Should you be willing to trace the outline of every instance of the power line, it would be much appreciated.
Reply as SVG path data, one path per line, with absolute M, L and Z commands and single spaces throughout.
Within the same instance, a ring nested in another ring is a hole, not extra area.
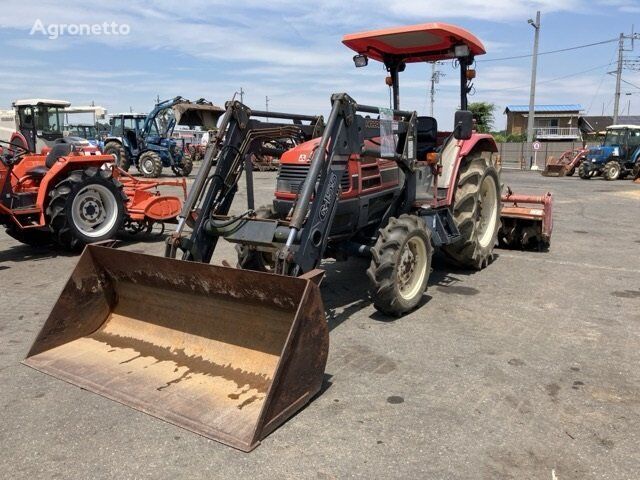
M 593 106 L 595 100 L 599 93 L 603 83 L 607 75 L 607 71 L 606 70 L 602 73 L 601 78 L 598 87 L 592 98 L 586 113 L 589 114 Z M 616 48 L 613 52 L 609 60 L 609 65 L 612 64 L 616 54 L 617 48 L 616 46 Z
M 598 42 L 570 47 L 561 49 L 543 52 L 540 52 L 536 55 L 539 56 L 557 53 L 580 49 L 595 46 L 614 42 L 618 41 L 618 38 L 612 38 L 614 39 L 605 40 Z M 533 57 L 533 54 L 527 54 L 521 55 L 508 57 L 484 59 L 476 60 L 478 62 L 488 62 L 509 60 Z
M 610 63 L 600 65 L 581 71 L 572 73 L 558 77 L 538 82 L 537 81 L 537 85 L 549 83 L 564 79 L 573 77 L 581 74 L 590 72 L 604 67 L 610 66 L 614 62 L 608 62 Z M 521 86 L 505 88 L 500 89 L 500 91 L 507 91 L 514 90 L 523 89 L 528 87 L 528 85 L 523 85 Z

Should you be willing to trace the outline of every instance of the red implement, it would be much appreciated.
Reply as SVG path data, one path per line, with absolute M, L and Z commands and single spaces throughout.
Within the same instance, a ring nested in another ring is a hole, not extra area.
M 502 196 L 502 212 L 501 216 L 502 224 L 498 237 L 500 246 L 508 248 L 520 248 L 525 249 L 536 248 L 541 251 L 549 248 L 553 226 L 552 211 L 552 194 L 548 192 L 542 196 L 516 195 L 508 187 L 508 193 Z

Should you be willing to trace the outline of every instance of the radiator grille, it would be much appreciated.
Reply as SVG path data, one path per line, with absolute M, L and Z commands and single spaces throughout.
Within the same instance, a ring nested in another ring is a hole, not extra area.
M 298 193 L 308 173 L 310 166 L 307 164 L 281 164 L 278 171 L 277 182 L 277 191 L 286 192 Z M 351 185 L 349 173 L 345 169 L 340 182 L 341 188 L 343 192 L 350 190 Z

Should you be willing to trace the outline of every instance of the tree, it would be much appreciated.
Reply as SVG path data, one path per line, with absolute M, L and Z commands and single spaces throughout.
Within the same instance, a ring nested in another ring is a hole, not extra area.
M 468 105 L 468 110 L 472 112 L 477 126 L 477 130 L 482 133 L 490 132 L 493 128 L 494 118 L 495 104 L 487 102 L 473 102 Z

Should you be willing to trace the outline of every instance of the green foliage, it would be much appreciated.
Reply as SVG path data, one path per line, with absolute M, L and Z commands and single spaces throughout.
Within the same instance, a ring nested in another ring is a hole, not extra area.
M 484 133 L 489 132 L 493 129 L 494 117 L 494 112 L 496 108 L 495 104 L 487 102 L 473 102 L 468 104 L 468 110 L 472 112 L 476 123 L 478 132 Z
M 504 130 L 499 132 L 491 132 L 492 135 L 497 143 L 516 142 L 524 142 L 526 139 L 526 134 L 507 134 Z

